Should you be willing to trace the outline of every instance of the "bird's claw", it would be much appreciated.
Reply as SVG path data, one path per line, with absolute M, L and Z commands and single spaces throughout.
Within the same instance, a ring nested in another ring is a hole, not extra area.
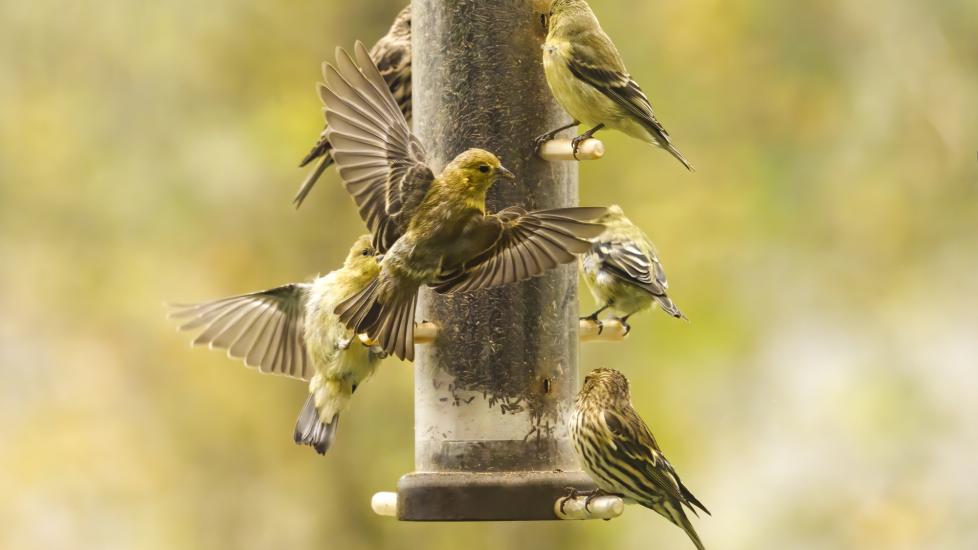
M 571 141 L 572 149 L 572 155 L 575 160 L 579 160 L 577 155 L 580 147 L 582 143 L 590 138 L 590 136 L 586 134 L 582 134 L 574 137 Z
M 567 487 L 565 488 L 569 493 L 564 497 L 561 500 L 559 507 L 561 514 L 565 514 L 565 510 L 564 508 L 567 502 L 572 499 L 575 499 L 582 494 L 579 490 L 573 487 Z
M 603 330 L 603 322 L 599 319 L 597 314 L 584 317 L 581 317 L 580 320 L 585 320 L 595 324 L 598 328 L 598 335 L 601 335 Z
M 535 152 L 538 154 L 545 143 L 552 140 L 556 134 L 553 132 L 549 132 L 538 136 L 534 139 Z
M 604 496 L 606 494 L 600 488 L 596 488 L 590 492 L 585 500 L 585 510 L 590 514 L 590 508 L 589 508 L 591 501 L 600 496 Z

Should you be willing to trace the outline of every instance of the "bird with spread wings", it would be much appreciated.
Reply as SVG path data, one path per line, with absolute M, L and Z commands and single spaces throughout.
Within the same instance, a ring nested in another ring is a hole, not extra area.
M 338 48 L 335 65 L 325 66 L 325 82 L 320 89 L 327 117 L 327 135 L 340 176 L 374 237 L 374 245 L 383 256 L 379 275 L 360 292 L 339 305 L 335 311 L 341 321 L 358 333 L 365 333 L 386 352 L 413 361 L 414 319 L 418 290 L 425 284 L 444 294 L 492 288 L 539 276 L 562 264 L 570 263 L 592 247 L 588 240 L 603 232 L 602 224 L 587 222 L 603 215 L 605 208 L 579 207 L 528 212 L 514 205 L 495 214 L 487 213 L 485 203 L 488 190 L 498 178 L 516 178 L 492 152 L 474 148 L 461 153 L 438 174 L 429 166 L 425 149 L 411 129 L 366 48 L 358 41 L 352 55 Z

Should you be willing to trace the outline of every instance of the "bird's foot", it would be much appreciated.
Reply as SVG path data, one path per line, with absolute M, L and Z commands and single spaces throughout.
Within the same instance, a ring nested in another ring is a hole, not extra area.
M 627 321 L 627 316 L 623 317 L 620 317 L 616 319 L 623 327 L 624 329 L 624 336 L 626 336 L 630 333 L 631 329 L 630 325 Z
M 590 503 L 596 498 L 608 494 L 599 488 L 597 488 L 589 492 L 585 493 L 587 496 L 585 500 L 585 510 L 590 513 Z
M 601 335 L 603 331 L 603 322 L 598 318 L 598 314 L 596 313 L 589 316 L 581 317 L 580 320 L 585 320 L 593 323 L 597 325 L 598 329 L 598 335 Z
M 590 134 L 586 133 L 574 137 L 571 141 L 572 149 L 572 155 L 575 160 L 579 160 L 577 155 L 580 147 L 583 142 L 591 138 Z
M 553 140 L 557 133 L 557 131 L 551 131 L 543 134 L 535 138 L 534 141 L 535 153 L 539 154 L 541 149 L 546 142 Z
M 569 500 L 575 499 L 579 496 L 586 494 L 573 487 L 568 487 L 564 488 L 568 491 L 567 495 L 561 499 L 561 502 L 559 508 L 561 515 L 565 513 L 564 507 Z

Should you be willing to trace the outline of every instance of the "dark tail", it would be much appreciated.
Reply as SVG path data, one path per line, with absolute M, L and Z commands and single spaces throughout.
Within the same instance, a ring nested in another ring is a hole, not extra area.
M 705 550 L 704 546 L 695 530 L 683 509 L 682 504 L 679 500 L 671 497 L 667 497 L 663 501 L 649 504 L 642 504 L 651 508 L 670 521 L 684 530 L 698 550 Z
M 334 162 L 330 152 L 332 147 L 324 138 L 307 156 L 299 166 L 304 166 L 316 158 L 321 157 L 321 159 L 312 172 L 306 177 L 293 200 L 294 207 L 299 208 L 309 193 L 324 171 Z
M 314 396 L 310 395 L 306 401 L 297 421 L 294 433 L 294 441 L 298 444 L 310 445 L 320 454 L 325 454 L 332 446 L 338 424 L 339 414 L 335 415 L 329 423 L 321 421 L 315 406 Z
M 417 289 L 412 290 L 409 294 L 402 293 L 396 296 L 389 305 L 378 302 L 379 279 L 374 279 L 361 291 L 338 305 L 334 312 L 347 327 L 359 334 L 365 333 L 370 339 L 375 340 L 387 354 L 392 354 L 403 360 L 414 361 L 414 320 L 417 298 Z

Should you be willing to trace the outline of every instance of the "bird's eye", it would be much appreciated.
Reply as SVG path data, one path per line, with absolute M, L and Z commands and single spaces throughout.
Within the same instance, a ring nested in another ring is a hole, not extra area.
M 490 171 L 490 167 L 485 164 L 483 164 L 478 167 L 479 171 L 483 173 L 487 173 Z
M 363 249 L 361 253 L 362 256 L 369 256 L 370 254 L 370 250 L 368 249 Z

